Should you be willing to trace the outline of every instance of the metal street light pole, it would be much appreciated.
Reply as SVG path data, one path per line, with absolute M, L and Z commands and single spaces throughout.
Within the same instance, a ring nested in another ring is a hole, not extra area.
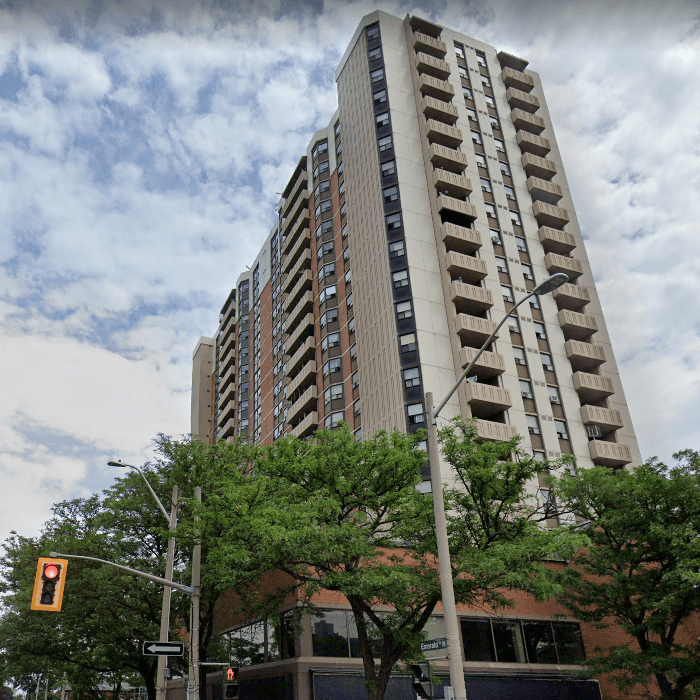
M 142 470 L 137 466 L 111 461 L 108 466 L 125 467 L 135 469 L 140 473 L 162 512 L 168 520 L 170 532 L 174 532 L 177 525 L 178 485 L 173 486 L 170 514 L 168 515 L 163 505 L 151 486 Z M 165 585 L 163 593 L 160 633 L 159 641 L 164 642 L 169 641 L 169 626 L 172 589 Z M 157 665 L 156 700 L 165 700 L 166 695 L 165 674 L 168 660 L 167 656 L 159 656 Z M 165 579 L 172 580 L 174 563 L 175 539 L 172 534 L 168 541 L 166 563 Z
M 482 346 L 437 408 L 433 408 L 433 395 L 430 391 L 425 394 L 426 408 L 428 420 L 428 448 L 437 542 L 439 571 L 441 583 L 443 612 L 445 621 L 450 680 L 455 700 L 466 700 L 462 651 L 459 641 L 459 629 L 454 592 L 451 564 L 438 451 L 437 419 L 440 412 L 472 369 L 478 359 L 496 336 L 499 330 L 520 305 L 533 296 L 549 293 L 568 281 L 568 276 L 563 273 L 557 273 L 547 278 L 516 304 L 505 316 Z
M 193 594 L 191 598 L 190 652 L 189 674 L 188 683 L 192 690 L 192 700 L 199 700 L 200 696 L 199 638 L 200 608 L 201 555 L 201 544 L 198 540 L 194 547 L 192 559 L 192 580 Z M 198 485 L 195 489 L 195 500 L 201 504 L 201 489 Z

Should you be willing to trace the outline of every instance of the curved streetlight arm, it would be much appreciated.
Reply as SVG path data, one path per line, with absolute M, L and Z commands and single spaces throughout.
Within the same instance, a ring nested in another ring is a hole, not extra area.
M 514 305 L 514 306 L 503 318 L 491 334 L 465 369 L 451 389 L 439 405 L 434 409 L 430 406 L 431 418 L 432 422 L 435 423 L 440 412 L 465 378 L 469 373 L 481 355 L 496 336 L 499 330 L 518 307 L 531 297 L 537 295 L 534 290 Z
M 170 522 L 170 516 L 148 481 L 143 471 L 138 466 L 117 462 L 112 461 L 108 462 L 108 466 L 125 467 L 136 469 L 140 473 L 157 504 L 160 510 L 168 522 Z
M 50 552 L 48 556 L 55 557 L 61 557 L 93 561 L 111 566 L 142 577 L 147 579 L 155 583 L 176 589 L 190 596 L 194 595 L 195 591 L 193 587 L 184 585 L 131 568 L 98 558 L 87 556 L 66 554 L 54 552 Z

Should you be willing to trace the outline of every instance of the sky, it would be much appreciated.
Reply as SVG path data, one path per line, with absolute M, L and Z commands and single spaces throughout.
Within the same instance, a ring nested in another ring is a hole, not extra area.
M 153 439 L 159 432 L 177 437 L 190 432 L 191 355 L 199 337 L 214 333 L 221 305 L 272 227 L 279 195 L 315 130 L 326 126 L 336 107 L 334 71 L 361 17 L 377 8 L 396 15 L 417 14 L 529 60 L 542 82 L 643 456 L 668 460 L 680 448 L 700 449 L 700 10 L 699 2 L 574 2 L 531 0 L 401 2 L 300 0 L 152 2 L 145 0 L 0 0 L 0 485 L 5 497 L 0 513 L 0 543 L 13 529 L 26 536 L 37 535 L 54 502 L 88 495 L 107 486 L 116 474 L 107 460 L 141 464 L 153 457 Z

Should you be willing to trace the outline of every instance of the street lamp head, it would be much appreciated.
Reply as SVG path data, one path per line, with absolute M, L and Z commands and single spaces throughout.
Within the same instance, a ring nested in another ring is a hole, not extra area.
M 120 467 L 124 468 L 130 466 L 130 465 L 125 464 L 120 461 L 114 462 L 116 461 L 108 461 L 108 466 L 116 467 Z
M 540 295 L 546 294 L 551 292 L 569 281 L 568 276 L 564 273 L 555 273 L 544 280 L 532 290 L 535 294 Z

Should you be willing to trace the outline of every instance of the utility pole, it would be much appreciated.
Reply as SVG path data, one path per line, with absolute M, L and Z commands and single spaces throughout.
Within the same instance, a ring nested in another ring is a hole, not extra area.
M 171 599 L 172 590 L 169 586 L 164 587 L 161 619 L 160 636 L 159 641 L 164 642 L 169 641 L 169 630 Z M 156 689 L 156 700 L 166 700 L 165 671 L 169 657 L 163 656 L 158 658 Z M 171 533 L 175 531 L 177 524 L 177 515 L 179 490 L 177 485 L 173 486 L 169 523 L 169 529 Z M 171 581 L 173 577 L 175 538 L 171 535 L 168 541 L 165 578 Z
M 190 658 L 188 678 L 188 684 L 192 692 L 187 695 L 192 700 L 200 700 L 200 686 L 199 679 L 200 675 L 199 660 L 199 635 L 200 601 L 201 561 L 201 543 L 199 540 L 193 549 L 192 564 L 192 577 L 191 584 L 193 591 L 191 598 L 190 652 Z M 201 504 L 201 489 L 198 485 L 195 489 L 195 500 Z

